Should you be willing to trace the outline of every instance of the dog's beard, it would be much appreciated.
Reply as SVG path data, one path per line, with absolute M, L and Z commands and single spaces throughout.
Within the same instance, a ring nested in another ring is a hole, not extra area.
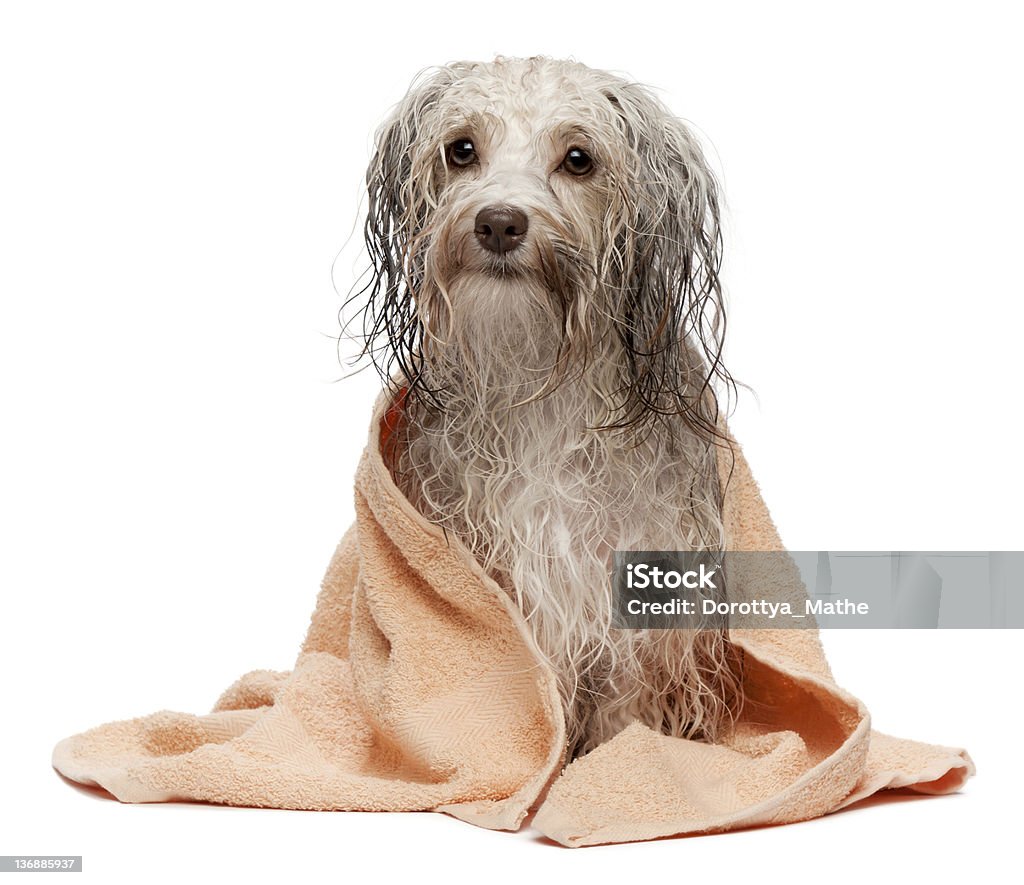
M 501 278 L 478 272 L 457 279 L 447 293 L 454 309 L 438 335 L 428 326 L 430 350 L 424 369 L 425 379 L 432 389 L 453 392 L 456 388 L 488 400 L 495 406 L 504 401 L 508 405 L 534 396 L 548 384 L 558 371 L 563 347 L 563 332 L 548 295 L 537 281 L 525 277 L 513 279 Z
M 593 358 L 601 344 L 608 345 L 612 337 L 608 307 L 596 310 L 602 299 L 585 249 L 559 238 L 534 234 L 527 245 L 506 256 L 489 255 L 474 247 L 467 236 L 443 231 L 430 251 L 418 297 L 418 309 L 423 328 L 423 384 L 430 389 L 473 388 L 480 397 L 511 404 L 542 395 L 580 375 L 586 357 Z M 606 327 L 595 335 L 593 314 L 598 314 Z

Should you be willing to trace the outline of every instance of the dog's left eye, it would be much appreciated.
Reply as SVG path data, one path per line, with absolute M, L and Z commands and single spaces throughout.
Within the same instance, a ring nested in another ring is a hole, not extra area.
M 588 174 L 593 169 L 593 160 L 587 152 L 580 148 L 574 147 L 568 151 L 563 161 L 562 165 L 565 170 L 574 175 L 579 176 Z
M 471 165 L 477 161 L 477 156 L 473 142 L 468 139 L 457 139 L 448 146 L 447 153 L 448 159 L 451 164 L 456 166 L 463 167 Z

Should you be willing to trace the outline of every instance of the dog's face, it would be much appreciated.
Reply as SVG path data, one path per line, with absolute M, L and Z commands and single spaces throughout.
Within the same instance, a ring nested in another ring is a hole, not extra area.
M 412 157 L 413 167 L 422 173 L 436 203 L 433 213 L 434 243 L 426 257 L 432 276 L 447 283 L 471 282 L 482 275 L 478 288 L 507 294 L 528 279 L 545 281 L 547 263 L 555 250 L 586 253 L 592 260 L 600 247 L 601 223 L 613 201 L 614 159 L 620 155 L 613 107 L 593 86 L 564 77 L 511 78 L 506 68 L 491 66 L 453 83 L 439 98 Z
M 642 87 L 580 64 L 543 59 L 499 60 L 489 64 L 455 64 L 438 70 L 411 90 L 381 129 L 367 177 L 370 201 L 366 238 L 375 269 L 367 312 L 369 339 L 385 337 L 388 354 L 415 383 L 425 367 L 457 351 L 523 362 L 554 375 L 597 354 L 619 353 L 623 411 L 641 412 L 678 387 L 690 355 L 702 352 L 712 374 L 720 353 L 719 216 L 715 181 L 689 131 Z

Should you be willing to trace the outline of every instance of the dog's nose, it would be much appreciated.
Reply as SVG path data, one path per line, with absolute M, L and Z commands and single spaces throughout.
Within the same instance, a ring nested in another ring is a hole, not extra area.
M 497 254 L 502 254 L 512 251 L 522 243 L 528 230 L 528 220 L 526 214 L 520 209 L 510 206 L 487 206 L 478 213 L 475 220 L 475 233 L 483 247 Z

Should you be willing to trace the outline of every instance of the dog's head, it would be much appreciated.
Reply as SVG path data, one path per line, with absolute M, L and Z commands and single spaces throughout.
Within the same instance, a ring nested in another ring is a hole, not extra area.
M 441 385 L 432 386 L 429 368 L 458 357 L 462 368 L 490 359 L 543 376 L 546 390 L 599 361 L 617 426 L 638 425 L 651 415 L 682 414 L 699 429 L 713 433 L 717 410 L 710 384 L 716 376 L 730 380 L 720 362 L 724 319 L 719 278 L 721 244 L 717 185 L 696 139 L 656 98 L 639 85 L 574 62 L 500 58 L 492 63 L 457 63 L 433 71 L 416 83 L 379 131 L 368 174 L 369 214 L 364 234 L 374 268 L 365 311 L 367 346 L 387 378 L 398 366 L 408 387 L 443 403 Z

